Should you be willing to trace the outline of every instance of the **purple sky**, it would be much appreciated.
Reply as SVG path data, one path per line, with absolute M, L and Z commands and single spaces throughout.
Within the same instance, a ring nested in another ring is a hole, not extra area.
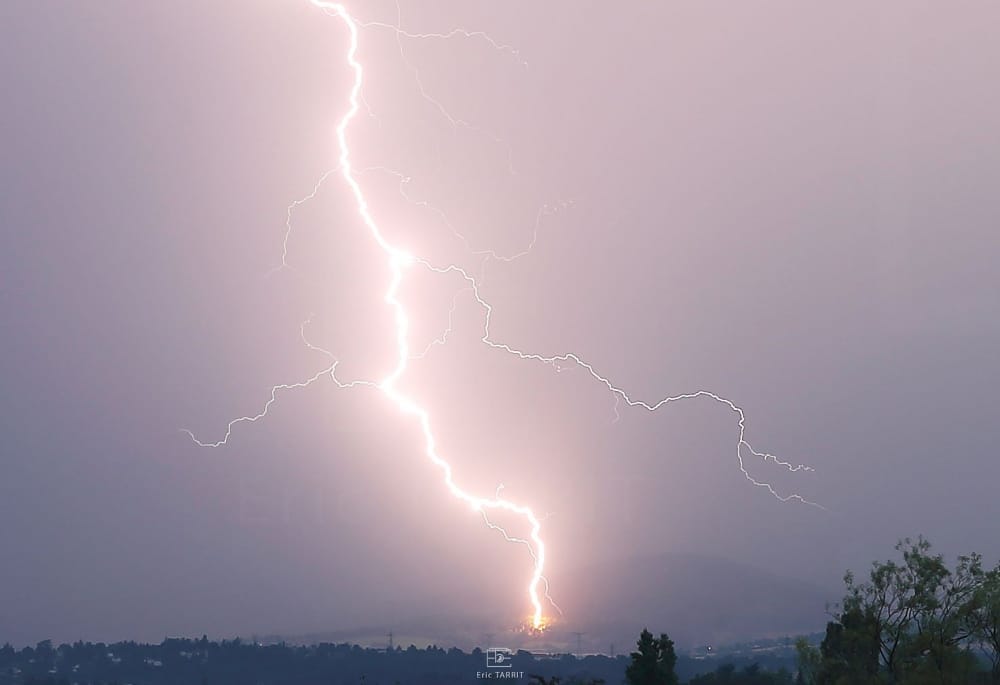
M 471 38 L 413 40 L 373 25 L 360 33 L 367 105 L 350 129 L 352 153 L 374 213 L 391 240 L 438 263 L 481 264 L 426 203 L 443 211 L 474 249 L 514 255 L 531 242 L 539 210 L 545 206 L 532 252 L 513 262 L 488 262 L 481 292 L 493 305 L 492 338 L 541 354 L 577 353 L 640 400 L 708 388 L 743 406 L 753 446 L 817 470 L 793 474 L 748 460 L 752 474 L 822 503 L 828 511 L 778 501 L 744 480 L 736 462 L 737 420 L 723 405 L 701 399 L 614 419 L 614 398 L 584 372 L 517 360 L 481 344 L 482 313 L 457 279 L 414 272 L 405 289 L 415 349 L 441 335 L 454 300 L 453 335 L 411 368 L 404 385 L 431 409 L 440 444 L 464 486 L 486 496 L 502 481 L 508 495 L 551 515 L 544 523 L 554 598 L 599 596 L 585 569 L 668 553 L 717 556 L 836 591 L 841 573 L 887 555 L 898 537 L 925 533 L 946 555 L 975 550 L 996 561 L 1000 461 L 996 458 L 1000 275 L 1000 117 L 999 7 L 990 3 L 684 3 L 459 2 L 402 2 L 402 26 L 414 34 L 478 28 L 519 51 L 516 56 Z M 302 2 L 129 3 L 4 3 L 0 8 L 0 128 L 4 133 L 0 183 L 0 378 L 0 640 L 159 638 L 169 635 L 292 633 L 474 616 L 522 617 L 530 562 L 522 548 L 507 546 L 450 496 L 422 453 L 418 430 L 373 390 L 338 390 L 329 380 L 279 398 L 267 420 L 239 426 L 227 448 L 199 450 L 177 428 L 217 441 L 231 418 L 260 411 L 273 384 L 304 381 L 330 362 L 300 341 L 299 326 L 312 313 L 311 340 L 340 357 L 342 378 L 380 378 L 393 363 L 392 319 L 381 298 L 389 275 L 338 176 L 293 211 L 286 269 L 280 269 L 287 205 L 307 195 L 337 158 L 332 129 L 348 103 L 345 25 Z M 360 21 L 397 22 L 394 2 L 348 3 Z M 585 609 L 562 601 L 568 626 Z M 417 85 L 453 116 L 471 125 L 452 124 Z

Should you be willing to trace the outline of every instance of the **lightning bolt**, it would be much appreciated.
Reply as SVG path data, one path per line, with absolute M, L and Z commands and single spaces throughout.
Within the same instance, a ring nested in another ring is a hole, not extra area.
M 359 96 L 363 80 L 363 68 L 356 58 L 358 46 L 358 25 L 342 4 L 312 0 L 314 5 L 333 12 L 342 19 L 348 28 L 350 38 L 346 61 L 355 75 L 349 98 L 350 107 L 336 127 L 336 135 L 340 152 L 339 163 L 343 179 L 353 194 L 358 214 L 387 258 L 391 277 L 384 299 L 394 312 L 396 331 L 397 365 L 377 386 L 402 412 L 415 418 L 422 429 L 426 456 L 441 470 L 447 488 L 453 496 L 467 503 L 473 511 L 484 513 L 491 510 L 505 511 L 525 519 L 529 525 L 534 563 L 528 591 L 533 610 L 531 621 L 536 630 L 544 627 L 544 615 L 539 593 L 545 561 L 546 546 L 540 535 L 541 523 L 530 507 L 497 495 L 491 498 L 478 497 L 466 491 L 456 483 L 451 465 L 438 452 L 429 413 L 414 400 L 399 390 L 396 385 L 406 370 L 411 355 L 408 342 L 409 317 L 398 296 L 406 268 L 416 263 L 415 258 L 387 241 L 371 214 L 366 198 L 354 174 L 347 137 L 348 126 L 359 110 Z
M 411 74 L 421 96 L 438 110 L 441 115 L 453 126 L 459 126 L 471 131 L 488 136 L 495 143 L 504 148 L 507 158 L 508 170 L 511 175 L 515 173 L 512 148 L 504 140 L 473 123 L 451 114 L 449 110 L 426 90 L 418 70 L 408 59 L 402 41 L 403 37 L 418 39 L 437 38 L 445 39 L 461 36 L 467 38 L 484 40 L 496 50 L 510 53 L 523 67 L 527 68 L 527 63 L 521 59 L 518 52 L 509 46 L 499 43 L 483 31 L 468 31 L 464 29 L 456 29 L 446 34 L 437 33 L 419 34 L 405 31 L 400 27 L 402 22 L 402 11 L 398 0 L 395 1 L 397 26 L 373 21 L 363 25 L 389 28 L 394 31 L 400 57 L 407 69 Z M 353 23 L 355 32 L 359 23 L 353 19 L 344 19 Z M 311 0 L 314 5 L 322 4 Z
M 363 105 L 371 113 L 361 93 L 365 70 L 357 58 L 360 28 L 393 30 L 402 59 L 414 77 L 421 95 L 435 106 L 451 124 L 482 130 L 451 114 L 425 91 L 415 68 L 407 61 L 401 39 L 481 38 L 498 51 L 506 52 L 526 66 L 517 51 L 482 32 L 456 29 L 447 33 L 414 33 L 384 22 L 357 22 L 342 4 L 325 0 L 310 0 L 311 4 L 345 24 L 349 38 L 345 59 L 354 77 L 348 96 L 349 106 L 335 126 L 338 154 L 337 165 L 323 174 L 309 194 L 287 206 L 280 268 L 287 267 L 288 243 L 292 230 L 292 214 L 295 208 L 315 197 L 328 177 L 338 172 L 353 196 L 356 212 L 387 261 L 390 277 L 383 299 L 393 315 L 395 325 L 396 363 L 388 375 L 379 381 L 363 380 L 343 381 L 336 376 L 338 360 L 331 352 L 310 342 L 305 332 L 311 317 L 300 326 L 302 341 L 309 349 L 323 354 L 330 363 L 319 372 L 303 381 L 272 386 L 269 398 L 258 413 L 234 419 L 227 424 L 224 436 L 216 441 L 201 441 L 191 430 L 181 429 L 200 447 L 219 447 L 227 444 L 235 428 L 242 423 L 253 423 L 265 417 L 281 392 L 307 387 L 329 376 L 339 388 L 367 387 L 378 390 L 403 414 L 415 420 L 422 430 L 425 456 L 437 467 L 450 494 L 468 505 L 471 511 L 481 515 L 486 526 L 500 534 L 506 541 L 526 547 L 533 564 L 527 591 L 532 610 L 529 620 L 531 629 L 542 630 L 549 622 L 543 608 L 542 597 L 561 615 L 562 611 L 549 595 L 549 585 L 544 575 L 547 548 L 541 534 L 542 519 L 530 507 L 504 496 L 502 484 L 492 496 L 480 497 L 459 486 L 450 463 L 439 453 L 429 411 L 397 387 L 411 360 L 422 358 L 436 345 L 445 345 L 452 330 L 452 319 L 460 296 L 468 292 L 484 313 L 481 342 L 492 349 L 524 360 L 549 365 L 559 372 L 566 368 L 580 368 L 614 396 L 616 421 L 620 404 L 653 412 L 673 402 L 703 398 L 721 404 L 737 415 L 739 431 L 735 453 L 739 468 L 746 480 L 783 502 L 795 501 L 823 509 L 820 505 L 797 494 L 782 495 L 770 484 L 752 477 L 744 461 L 750 456 L 782 467 L 791 472 L 812 471 L 809 466 L 793 464 L 768 453 L 756 451 L 745 438 L 746 417 L 742 408 L 723 396 L 706 390 L 668 396 L 653 402 L 636 399 L 601 373 L 590 363 L 572 351 L 552 356 L 526 351 L 492 338 L 489 329 L 494 307 L 481 295 L 481 281 L 454 263 L 439 267 L 388 242 L 372 215 L 357 174 L 367 171 L 381 171 L 397 176 L 400 194 L 410 203 L 437 212 L 447 227 L 462 240 L 472 254 L 482 256 L 484 268 L 487 260 L 512 261 L 529 253 L 538 239 L 542 218 L 572 203 L 542 207 L 537 214 L 532 238 L 525 250 L 502 256 L 491 250 L 475 250 L 441 210 L 406 194 L 405 188 L 411 177 L 383 167 L 355 170 L 346 133 Z M 408 339 L 411 319 L 399 296 L 407 271 L 418 267 L 441 276 L 453 275 L 465 283 L 453 298 L 447 329 L 421 352 L 412 353 Z M 515 536 L 489 518 L 494 512 L 505 512 L 523 520 L 529 531 L 527 538 Z
M 328 177 L 338 170 L 334 168 L 323 173 L 315 184 L 311 192 L 302 198 L 295 200 L 286 207 L 286 213 L 285 230 L 282 243 L 282 247 L 281 264 L 269 271 L 267 275 L 270 275 L 284 268 L 288 268 L 288 245 L 292 232 L 292 215 L 295 209 L 301 205 L 315 198 L 320 191 L 321 187 Z

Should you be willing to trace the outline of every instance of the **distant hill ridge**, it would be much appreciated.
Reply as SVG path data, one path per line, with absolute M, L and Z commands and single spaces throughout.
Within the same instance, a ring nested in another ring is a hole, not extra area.
M 385 645 L 388 630 L 395 633 L 396 644 L 455 645 L 466 649 L 484 645 L 488 634 L 500 645 L 540 652 L 576 652 L 578 639 L 571 631 L 584 632 L 580 643 L 585 653 L 608 653 L 611 643 L 618 645 L 619 653 L 630 650 L 639 628 L 667 632 L 682 649 L 820 632 L 826 624 L 825 606 L 841 597 L 842 589 L 827 589 L 805 581 L 786 578 L 746 564 L 703 555 L 670 553 L 591 565 L 551 579 L 554 595 L 568 615 L 540 638 L 510 633 L 511 622 L 469 611 L 464 616 L 410 612 L 387 624 L 334 628 L 328 631 L 294 635 L 271 635 L 262 639 L 266 642 L 285 640 L 297 644 L 350 641 L 375 646 Z

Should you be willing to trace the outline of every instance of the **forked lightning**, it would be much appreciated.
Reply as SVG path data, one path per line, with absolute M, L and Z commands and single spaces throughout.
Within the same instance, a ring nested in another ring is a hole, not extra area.
M 468 291 L 483 310 L 482 342 L 491 348 L 523 359 L 555 366 L 573 366 L 582 369 L 614 395 L 617 403 L 654 411 L 670 403 L 686 399 L 705 398 L 724 405 L 738 416 L 739 437 L 735 453 L 740 471 L 748 481 L 784 503 L 792 500 L 813 506 L 820 506 L 797 494 L 781 495 L 771 484 L 752 477 L 744 463 L 746 455 L 777 464 L 791 471 L 810 471 L 809 467 L 785 462 L 772 455 L 756 451 L 745 438 L 745 416 L 742 409 L 724 396 L 704 390 L 670 396 L 655 402 L 636 400 L 597 371 L 593 365 L 572 352 L 552 356 L 528 352 L 490 338 L 491 305 L 482 297 L 479 280 L 461 267 L 452 264 L 441 266 L 397 248 L 386 239 L 372 215 L 360 182 L 352 160 L 347 131 L 364 102 L 361 91 L 365 72 L 357 57 L 360 28 L 394 30 L 398 41 L 401 37 L 421 39 L 475 38 L 487 41 L 494 49 L 512 54 L 521 64 L 525 64 L 516 50 L 498 42 L 483 32 L 457 29 L 444 33 L 411 33 L 394 24 L 357 21 L 341 3 L 310 0 L 313 5 L 343 22 L 349 37 L 345 60 L 354 78 L 348 95 L 349 107 L 336 124 L 337 166 L 324 174 L 309 195 L 288 205 L 281 265 L 286 265 L 292 209 L 315 196 L 325 178 L 337 172 L 351 192 L 360 219 L 384 255 L 391 275 L 383 300 L 391 310 L 395 323 L 396 361 L 393 370 L 382 380 L 341 381 L 336 374 L 338 362 L 331 353 L 308 342 L 305 322 L 301 334 L 308 348 L 324 353 L 332 362 L 318 373 L 302 382 L 276 385 L 259 413 L 229 421 L 224 436 L 216 441 L 202 441 L 189 431 L 185 431 L 199 446 L 218 447 L 226 444 L 237 424 L 254 422 L 266 416 L 281 391 L 306 387 L 328 376 L 341 388 L 364 386 L 377 389 L 402 412 L 416 420 L 422 429 L 425 454 L 441 472 L 447 491 L 481 515 L 488 528 L 498 531 L 506 541 L 527 547 L 533 568 L 526 588 L 532 611 L 527 622 L 532 630 L 543 630 L 549 623 L 543 599 L 560 614 L 561 610 L 549 596 L 545 576 L 546 546 L 541 534 L 541 519 L 530 506 L 504 497 L 502 485 L 492 496 L 478 496 L 460 487 L 449 462 L 439 453 L 429 411 L 397 387 L 411 360 L 422 357 L 428 349 L 414 353 L 409 343 L 410 314 L 398 297 L 408 269 L 421 268 L 440 276 L 454 276 L 465 282 L 452 305 L 453 313 L 459 294 Z M 528 537 L 516 537 L 490 519 L 489 512 L 506 512 L 522 519 L 528 528 Z M 518 254 L 504 258 L 491 251 L 472 251 L 486 259 L 509 260 L 526 255 L 538 238 L 538 223 L 550 207 L 540 210 L 531 244 Z M 471 125 L 450 115 L 424 90 L 415 69 L 407 62 L 416 79 L 422 95 L 433 103 L 452 124 Z M 451 316 L 448 329 L 430 345 L 444 344 L 451 329 Z M 408 177 L 385 169 L 400 178 L 400 190 L 408 201 L 404 189 Z M 448 227 L 465 241 L 440 211 Z

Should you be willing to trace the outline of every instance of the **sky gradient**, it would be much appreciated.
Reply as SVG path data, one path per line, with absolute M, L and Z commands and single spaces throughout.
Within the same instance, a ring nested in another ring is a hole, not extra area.
M 485 495 L 496 487 L 544 512 L 552 594 L 567 613 L 566 628 L 612 596 L 613 572 L 591 588 L 588 569 L 624 568 L 664 553 L 717 557 L 836 592 L 841 573 L 886 555 L 899 536 L 925 534 L 947 555 L 975 550 L 997 560 L 997 427 L 1000 176 L 1000 58 L 994 37 L 1000 9 L 986 2 L 839 4 L 634 3 L 630 9 L 572 3 L 402 2 L 401 26 L 414 33 L 483 29 L 517 55 L 471 38 L 409 40 L 377 25 L 360 32 L 367 107 L 348 131 L 362 182 L 378 221 L 393 241 L 435 261 L 481 271 L 495 339 L 547 355 L 573 351 L 643 401 L 708 388 L 744 408 L 753 446 L 817 470 L 793 474 L 748 461 L 750 472 L 828 508 L 781 503 L 743 479 L 735 459 L 737 420 L 724 406 L 703 399 L 615 417 L 615 399 L 585 373 L 518 360 L 481 345 L 482 313 L 458 280 L 415 273 L 406 288 L 414 347 L 431 343 L 453 321 L 453 334 L 412 367 L 404 385 L 427 404 L 459 481 Z M 238 427 L 225 449 L 199 450 L 178 428 L 217 441 L 231 418 L 260 411 L 274 384 L 304 381 L 329 363 L 299 338 L 305 319 L 311 341 L 339 356 L 342 379 L 380 377 L 393 363 L 392 315 L 381 300 L 389 274 L 335 175 L 293 212 L 285 268 L 281 268 L 288 204 L 308 195 L 337 159 L 333 128 L 347 105 L 346 30 L 304 2 L 5 4 L 0 10 L 3 158 L 0 172 L 2 373 L 0 479 L 0 640 L 159 639 L 166 635 L 288 633 L 524 616 L 530 561 L 449 496 L 421 451 L 418 431 L 376 393 L 323 383 L 280 396 L 266 420 Z M 393 2 L 350 6 L 360 21 L 398 22 Z M 475 250 L 517 255 L 537 237 L 529 255 L 484 265 Z

